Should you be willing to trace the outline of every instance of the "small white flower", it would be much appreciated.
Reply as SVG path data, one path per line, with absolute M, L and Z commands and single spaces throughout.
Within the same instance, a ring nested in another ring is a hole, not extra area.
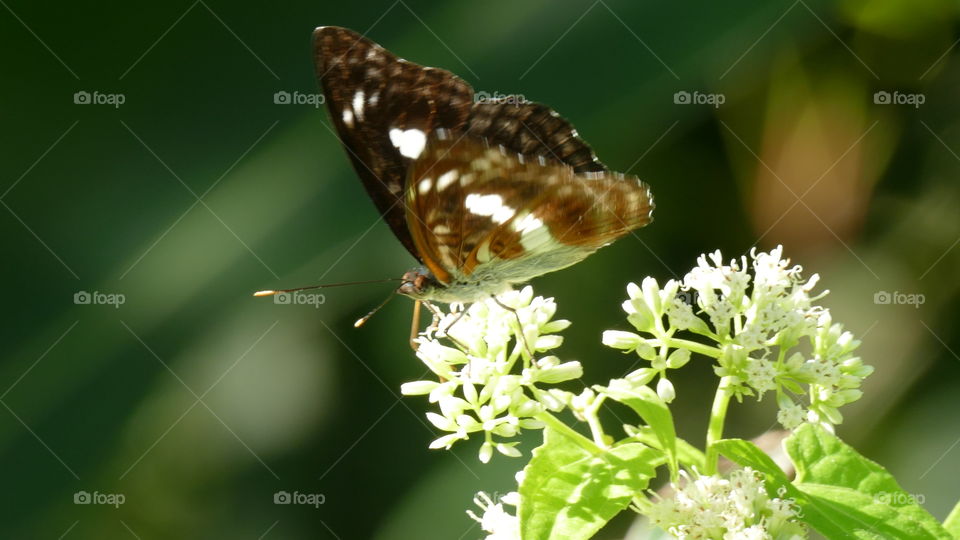
M 731 390 L 737 397 L 755 396 L 760 400 L 767 392 L 807 394 L 810 409 L 806 410 L 790 401 L 778 417 L 782 424 L 796 426 L 799 418 L 830 425 L 843 420 L 838 408 L 859 398 L 861 381 L 873 371 L 852 354 L 860 343 L 833 321 L 828 310 L 814 303 L 827 293 L 813 294 L 819 276 L 803 280 L 800 266 L 792 266 L 779 246 L 769 252 L 751 251 L 750 256 L 725 263 L 719 251 L 699 256 L 695 267 L 679 282 L 670 279 L 661 290 L 651 278 L 644 279 L 642 286 L 628 285 L 628 299 L 623 305 L 628 321 L 639 333 L 611 330 L 604 332 L 604 344 L 621 350 L 636 351 L 641 358 L 650 361 L 649 368 L 640 368 L 627 376 L 631 381 L 646 384 L 659 374 L 658 392 L 672 396 L 664 381 L 667 369 L 682 367 L 696 349 L 685 348 L 683 341 L 669 353 L 663 350 L 677 331 L 688 331 L 711 340 L 718 357 L 715 372 L 732 383 Z M 805 358 L 791 349 L 802 344 L 814 350 L 811 358 Z
M 807 415 L 807 411 L 801 406 L 791 401 L 788 405 L 781 405 L 777 415 L 777 420 L 785 429 L 792 430 L 801 424 L 805 419 Z
M 702 476 L 681 471 L 681 484 L 671 484 L 674 490 L 673 497 L 666 499 L 655 497 L 649 515 L 650 522 L 680 539 L 718 539 L 727 540 L 738 539 L 806 538 L 806 531 L 800 522 L 798 508 L 791 500 L 780 498 L 771 498 L 767 495 L 761 475 L 749 468 L 731 472 L 728 477 L 714 476 Z
M 542 423 L 533 418 L 545 410 L 559 411 L 570 401 L 561 391 L 541 387 L 580 378 L 583 373 L 582 365 L 575 361 L 564 362 L 552 355 L 537 356 L 562 345 L 562 337 L 554 333 L 570 326 L 567 320 L 553 320 L 557 307 L 552 299 L 533 296 L 532 288 L 526 287 L 521 290 L 504 293 L 497 298 L 477 302 L 467 307 L 452 305 L 449 313 L 443 313 L 435 331 L 430 328 L 419 336 L 417 355 L 431 371 L 444 381 L 417 381 L 404 384 L 400 390 L 407 395 L 429 394 L 430 402 L 438 404 L 439 412 L 429 412 L 427 418 L 440 430 L 449 432 L 431 443 L 430 448 L 449 448 L 456 442 L 467 439 L 473 433 L 483 432 L 484 442 L 479 451 L 480 460 L 487 463 L 496 452 L 513 458 L 520 455 L 514 443 L 502 441 L 517 436 L 522 429 L 541 429 Z
M 482 516 L 477 516 L 472 510 L 467 510 L 467 514 L 473 519 L 479 523 L 483 531 L 489 533 L 484 540 L 520 540 L 520 530 L 518 517 L 509 513 L 504 509 L 504 505 L 516 506 L 519 499 L 519 494 L 515 492 L 508 493 L 496 502 L 484 492 L 478 492 L 473 501 L 483 512 Z

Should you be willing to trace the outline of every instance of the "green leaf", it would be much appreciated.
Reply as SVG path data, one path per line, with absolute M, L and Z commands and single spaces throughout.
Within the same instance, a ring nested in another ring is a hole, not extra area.
M 960 502 L 950 511 L 950 515 L 943 522 L 943 528 L 947 530 L 955 538 L 960 538 Z
M 599 453 L 592 453 L 559 432 L 546 428 L 544 432 L 544 444 L 533 451 L 533 457 L 524 470 L 524 476 L 519 488 L 520 498 L 519 513 L 522 538 L 526 540 L 555 539 L 588 539 L 598 531 L 614 516 L 628 506 L 633 497 L 646 489 L 655 472 L 654 463 L 661 457 L 659 452 L 639 443 L 624 444 Z
M 769 456 L 753 443 L 738 439 L 728 439 L 715 442 L 715 446 L 718 452 L 741 466 L 750 467 L 766 475 L 766 484 L 771 494 L 775 493 L 779 496 L 778 489 L 783 486 L 787 491 L 786 496 L 795 500 L 803 509 L 803 520 L 829 538 L 843 538 L 848 536 L 847 530 L 836 524 L 816 505 L 811 503 L 806 495 L 795 487 L 784 472 Z
M 765 474 L 769 485 L 776 487 L 790 485 L 790 480 L 781 468 L 776 464 L 772 458 L 751 442 L 739 439 L 726 439 L 715 442 L 714 446 L 718 452 L 732 461 L 745 467 L 750 467 Z
M 625 379 L 613 379 L 608 387 L 598 387 L 596 389 L 609 397 L 630 407 L 643 419 L 656 435 L 660 442 L 659 446 L 666 455 L 673 476 L 677 471 L 677 438 L 671 412 L 665 402 L 650 387 L 634 385 Z
M 918 505 L 912 497 L 901 488 L 891 474 L 878 464 L 862 456 L 835 436 L 819 426 L 806 424 L 799 427 L 785 442 L 786 449 L 797 469 L 797 477 L 794 484 L 804 495 L 798 502 L 804 510 L 804 520 L 829 538 L 885 538 L 940 539 L 951 537 L 935 518 Z
M 681 438 L 677 437 L 676 442 L 677 457 L 680 463 L 687 467 L 694 467 L 700 470 L 704 470 L 706 461 L 704 453 L 694 446 Z M 629 426 L 633 433 L 632 437 L 625 439 L 625 441 L 638 441 L 645 444 L 662 451 L 660 440 L 654 432 L 649 426 Z
M 943 524 L 945 529 L 956 538 L 960 538 L 960 502 L 958 502 L 946 519 Z

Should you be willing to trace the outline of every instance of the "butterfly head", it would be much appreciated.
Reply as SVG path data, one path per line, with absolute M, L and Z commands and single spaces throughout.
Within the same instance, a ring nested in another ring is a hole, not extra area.
M 402 278 L 402 283 L 397 292 L 406 296 L 419 300 L 428 300 L 434 296 L 433 293 L 439 288 L 443 286 L 426 267 L 417 267 L 406 272 Z

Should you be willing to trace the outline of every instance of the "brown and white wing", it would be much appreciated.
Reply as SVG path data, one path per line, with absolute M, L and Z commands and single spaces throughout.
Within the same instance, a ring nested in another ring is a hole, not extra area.
M 410 169 L 407 181 L 407 224 L 414 242 L 425 264 L 439 281 L 447 285 L 455 281 L 484 280 L 516 283 L 569 266 L 630 231 L 650 223 L 654 205 L 649 187 L 635 177 L 604 171 L 578 173 L 571 166 L 538 156 L 526 156 L 466 135 L 440 131 L 430 137 L 423 152 Z
M 403 191 L 409 165 L 419 154 L 427 134 L 437 128 L 464 130 L 473 102 L 473 91 L 469 84 L 446 70 L 421 66 L 402 59 L 350 29 L 329 26 L 317 28 L 313 35 L 316 74 L 322 87 L 332 122 L 364 187 L 395 235 L 414 256 L 418 257 L 406 227 L 403 203 Z

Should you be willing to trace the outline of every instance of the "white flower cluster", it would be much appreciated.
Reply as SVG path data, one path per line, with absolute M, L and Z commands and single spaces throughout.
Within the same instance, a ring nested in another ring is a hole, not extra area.
M 717 358 L 716 373 L 727 380 L 736 397 L 755 395 L 759 400 L 766 391 L 775 391 L 780 409 L 777 420 L 790 430 L 805 420 L 830 425 L 842 422 L 838 407 L 859 399 L 861 381 L 873 371 L 852 353 L 861 343 L 832 320 L 829 310 L 813 303 L 827 294 L 810 295 L 818 280 L 817 274 L 805 281 L 801 277 L 801 269 L 782 257 L 782 246 L 767 253 L 751 251 L 749 263 L 746 257 L 725 264 L 719 251 L 699 257 L 697 266 L 680 281 L 668 280 L 661 289 L 654 278 L 646 278 L 640 287 L 634 284 L 628 286 L 629 299 L 623 305 L 628 321 L 641 333 L 654 336 L 650 339 L 631 332 L 607 331 L 602 338 L 605 345 L 628 351 L 634 351 L 652 365 L 633 372 L 628 378 L 644 385 L 659 374 L 658 392 L 665 401 L 672 399 L 674 391 L 666 376 L 666 369 L 680 367 L 688 361 L 692 351 Z M 677 331 L 688 331 L 713 341 L 711 345 L 673 338 Z M 807 394 L 807 408 L 796 401 Z M 804 345 L 805 353 L 792 349 Z
M 720 476 L 701 476 L 694 472 L 693 478 L 685 471 L 680 472 L 682 479 L 679 485 L 671 483 L 674 493 L 670 498 L 656 498 L 647 514 L 652 524 L 680 539 L 753 540 L 781 539 L 790 540 L 807 538 L 806 530 L 798 520 L 799 510 L 793 500 L 783 498 L 784 493 L 780 493 L 780 497 L 769 497 L 765 488 L 762 475 L 749 468 L 731 472 L 727 479 Z
M 519 518 L 504 509 L 504 505 L 517 507 L 520 499 L 518 492 L 510 492 L 496 501 L 484 492 L 478 492 L 473 501 L 483 512 L 482 516 L 477 516 L 472 510 L 467 510 L 467 514 L 480 524 L 482 530 L 488 534 L 484 540 L 521 540 Z
M 552 298 L 534 297 L 531 286 L 518 291 L 511 291 L 494 298 L 474 303 L 463 312 L 462 306 L 452 306 L 450 313 L 444 314 L 436 326 L 422 333 L 418 339 L 417 355 L 441 381 L 417 381 L 404 384 L 400 390 L 406 395 L 429 395 L 430 402 L 439 405 L 439 412 L 426 413 L 428 418 L 437 428 L 449 433 L 432 442 L 430 448 L 449 448 L 458 441 L 467 439 L 471 433 L 483 432 L 485 439 L 478 456 L 482 462 L 489 462 L 494 450 L 508 456 L 521 456 L 515 442 L 501 442 L 496 439 L 511 439 L 522 429 L 539 429 L 544 425 L 533 417 L 546 410 L 561 410 L 569 400 L 568 393 L 555 389 L 542 389 L 537 386 L 581 378 L 583 370 L 579 362 L 561 362 L 556 356 L 539 354 L 560 347 L 563 338 L 555 334 L 570 325 L 568 320 L 552 320 L 557 309 Z

